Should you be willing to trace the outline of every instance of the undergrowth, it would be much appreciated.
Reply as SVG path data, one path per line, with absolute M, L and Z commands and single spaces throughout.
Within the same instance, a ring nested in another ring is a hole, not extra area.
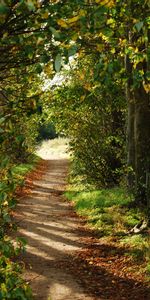
M 130 206 L 132 199 L 123 188 L 118 188 L 95 190 L 88 190 L 84 191 L 83 185 L 78 187 L 72 185 L 65 194 L 68 199 L 74 203 L 74 206 L 78 214 L 87 218 L 88 225 L 96 230 L 98 235 L 103 241 L 107 242 L 114 241 L 119 246 L 123 247 L 128 248 L 127 255 L 132 255 L 133 259 L 137 262 L 143 262 L 145 265 L 145 274 L 150 274 L 150 238 L 148 233 L 134 234 L 130 234 L 130 230 L 143 219 L 145 218 L 145 212 L 141 211 L 137 208 L 130 208 Z
M 34 168 L 39 159 L 36 155 L 31 155 L 27 164 L 12 164 L 8 158 L 2 161 L 0 165 L 0 299 L 6 300 L 9 299 L 27 300 L 32 299 L 32 293 L 30 288 L 28 284 L 22 279 L 21 274 L 23 270 L 23 266 L 21 263 L 17 263 L 16 260 L 17 256 L 25 249 L 25 242 L 23 238 L 18 238 L 14 241 L 11 237 L 11 232 L 17 229 L 12 219 L 12 210 L 16 207 L 16 202 L 14 194 L 17 187 L 23 184 L 23 181 L 26 174 Z

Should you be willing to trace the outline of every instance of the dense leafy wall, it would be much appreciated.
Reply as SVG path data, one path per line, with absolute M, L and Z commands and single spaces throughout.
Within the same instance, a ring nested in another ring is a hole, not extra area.
M 73 156 L 74 173 L 77 175 L 81 175 L 89 181 L 93 183 L 97 186 L 105 186 L 112 185 L 119 183 L 125 157 L 124 151 L 125 141 L 125 115 L 126 111 L 125 98 L 121 80 L 117 79 L 112 82 L 111 77 L 113 69 L 109 75 L 107 71 L 107 81 L 105 82 L 101 74 L 106 72 L 104 68 L 99 69 L 99 77 L 95 79 L 94 74 L 97 70 L 97 61 L 90 54 L 88 57 L 82 56 L 77 64 L 74 61 L 74 68 L 67 73 L 68 80 L 60 87 L 53 92 L 53 102 L 51 99 L 51 112 L 53 109 L 53 117 L 59 130 L 65 132 L 70 138 L 70 146 Z M 118 71 L 120 68 L 118 63 L 118 65 Z

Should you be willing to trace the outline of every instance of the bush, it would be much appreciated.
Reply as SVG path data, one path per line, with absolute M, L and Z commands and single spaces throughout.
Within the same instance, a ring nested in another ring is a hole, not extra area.
M 53 139 L 59 136 L 58 135 L 56 132 L 55 127 L 52 123 L 47 123 L 49 124 L 44 124 L 40 126 L 39 125 L 38 132 L 37 141 L 47 140 L 49 139 Z

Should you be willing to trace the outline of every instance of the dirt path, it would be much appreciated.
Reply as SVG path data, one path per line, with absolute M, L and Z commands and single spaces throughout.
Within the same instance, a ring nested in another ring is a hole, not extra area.
M 63 200 L 62 194 L 65 187 L 65 179 L 68 166 L 68 161 L 64 159 L 47 160 L 48 167 L 46 172 L 41 179 L 34 182 L 34 186 L 30 194 L 24 198 L 20 199 L 17 210 L 18 213 L 17 220 L 19 224 L 19 235 L 25 237 L 28 243 L 27 250 L 24 256 L 24 260 L 27 266 L 27 271 L 25 275 L 26 279 L 31 282 L 31 286 L 36 300 L 93 300 L 94 298 L 87 295 L 79 283 L 76 274 L 72 271 L 71 264 L 73 257 L 73 252 L 85 246 L 80 241 L 78 233 L 76 229 L 78 221 L 69 204 Z
M 150 290 L 148 285 L 144 283 L 140 275 L 135 276 L 131 269 L 134 271 L 134 264 L 129 256 L 125 255 L 126 249 L 102 242 L 93 231 L 89 230 L 85 225 L 85 220 L 77 217 L 72 208 L 64 198 L 63 193 L 65 189 L 68 166 L 68 161 L 66 153 L 66 147 L 62 139 L 46 142 L 39 148 L 38 153 L 46 162 L 29 178 L 35 178 L 30 193 L 28 187 L 31 184 L 30 179 L 26 186 L 27 196 L 20 197 L 15 216 L 17 222 L 19 226 L 18 235 L 24 237 L 28 241 L 27 250 L 22 259 L 26 265 L 25 279 L 30 282 L 33 292 L 35 300 L 140 300 L 150 300 Z

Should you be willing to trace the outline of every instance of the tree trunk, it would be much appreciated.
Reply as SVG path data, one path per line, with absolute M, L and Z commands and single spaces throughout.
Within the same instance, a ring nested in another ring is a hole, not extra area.
M 134 99 L 129 97 L 128 100 L 128 111 L 127 130 L 127 158 L 128 176 L 128 187 L 130 192 L 134 192 L 135 180 L 135 104 Z
M 142 85 L 140 88 L 136 89 L 135 94 L 135 179 L 136 199 L 137 201 L 149 205 L 150 187 L 150 133 L 150 98 L 149 96 L 144 89 Z
M 135 102 L 133 94 L 131 91 L 132 79 L 132 65 L 130 62 L 128 55 L 126 55 L 125 60 L 125 66 L 128 79 L 126 86 L 126 90 L 127 110 L 127 165 L 128 169 L 127 176 L 127 180 L 128 188 L 130 192 L 134 192 L 135 180 Z

